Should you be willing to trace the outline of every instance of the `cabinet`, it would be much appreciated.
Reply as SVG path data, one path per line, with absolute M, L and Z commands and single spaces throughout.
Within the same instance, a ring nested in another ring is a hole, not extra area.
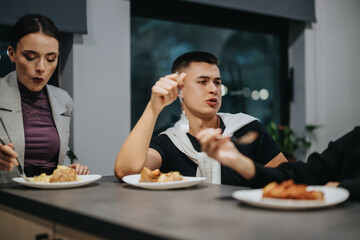
M 83 239 L 90 240 L 98 240 L 103 239 L 75 229 L 47 220 L 17 210 L 0 204 L 0 227 L 1 239 L 16 240 L 28 239 L 41 240 L 79 240 Z

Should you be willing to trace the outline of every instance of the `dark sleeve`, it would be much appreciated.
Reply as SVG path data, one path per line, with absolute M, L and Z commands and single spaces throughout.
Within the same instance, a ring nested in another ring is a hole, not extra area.
M 259 163 L 262 165 L 264 165 L 270 161 L 280 153 L 280 150 L 276 144 L 273 139 L 264 127 L 260 122 L 256 120 L 248 124 L 235 132 L 234 136 L 238 138 L 250 131 L 254 131 L 258 132 L 258 138 L 252 143 L 248 145 L 244 146 L 236 145 L 236 146 L 240 152 L 251 159 L 255 162 Z
M 337 181 L 340 183 L 340 187 L 347 189 L 350 193 L 350 197 L 353 199 L 360 200 L 360 127 L 356 127 L 355 129 L 334 142 L 330 142 L 328 148 L 321 154 L 320 158 L 322 161 L 326 161 L 327 172 L 322 172 L 324 175 L 325 181 Z
M 315 153 L 310 155 L 308 159 L 308 163 L 313 169 L 317 169 L 324 179 L 324 181 L 341 181 L 348 178 L 360 177 L 360 127 L 357 127 L 352 131 L 346 134 L 337 140 L 330 142 L 326 150 L 324 150 L 321 154 Z
M 348 190 L 350 194 L 350 198 L 354 200 L 360 201 L 360 178 L 356 178 L 358 179 L 346 179 L 341 181 L 339 186 L 344 188 Z
M 254 177 L 249 181 L 249 185 L 254 188 L 259 188 L 263 187 L 267 184 L 274 181 L 279 182 L 279 183 L 288 179 L 293 179 L 296 184 L 305 183 L 311 185 L 317 185 L 321 184 L 316 172 L 309 168 L 306 163 L 302 162 L 289 162 L 285 163 L 281 163 L 278 167 L 274 168 L 270 168 L 262 166 L 255 162 L 256 173 Z
M 150 142 L 149 148 L 152 148 L 156 150 L 161 156 L 163 160 L 164 158 L 165 153 L 164 150 L 164 144 L 166 141 L 166 139 L 164 138 L 168 137 L 164 134 L 161 134 L 163 135 L 153 136 Z
M 267 168 L 255 163 L 256 173 L 254 177 L 249 182 L 250 186 L 258 188 L 264 186 L 268 183 L 274 181 L 281 182 L 288 179 L 293 179 L 297 183 L 305 183 L 311 185 L 323 185 L 331 181 L 340 182 L 340 186 L 348 190 L 352 199 L 360 200 L 360 127 L 356 127 L 355 129 L 337 140 L 329 143 L 328 148 L 321 153 L 314 153 L 309 156 L 307 163 L 302 162 L 288 163 L 284 163 L 275 168 Z

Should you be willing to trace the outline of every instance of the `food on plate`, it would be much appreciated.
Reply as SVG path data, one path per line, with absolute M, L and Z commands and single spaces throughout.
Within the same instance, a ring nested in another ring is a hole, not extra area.
M 32 182 L 45 183 L 65 182 L 78 181 L 81 179 L 77 176 L 75 169 L 60 165 L 58 165 L 56 169 L 54 171 L 52 175 L 47 175 L 44 173 L 41 174 L 32 178 L 31 180 Z
M 35 176 L 29 180 L 32 182 L 45 183 L 49 183 L 52 176 L 53 175 L 47 175 L 44 173 L 41 174 L 37 176 Z
M 163 182 L 178 181 L 183 180 L 183 178 L 181 174 L 177 171 L 173 171 L 168 173 L 161 173 L 159 169 L 153 170 L 153 171 L 146 167 L 144 167 L 141 172 L 141 177 L 139 181 L 140 182 Z
M 324 193 L 321 191 L 312 190 L 310 191 L 306 190 L 307 185 L 303 184 L 295 184 L 293 180 L 288 180 L 281 183 L 280 184 L 276 182 L 272 182 L 266 185 L 263 189 L 263 197 L 274 198 L 288 199 L 307 200 L 323 200 L 324 198 Z

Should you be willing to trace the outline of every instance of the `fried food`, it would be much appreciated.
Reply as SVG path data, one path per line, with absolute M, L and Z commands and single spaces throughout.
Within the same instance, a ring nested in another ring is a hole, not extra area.
M 182 176 L 178 171 L 174 171 L 172 172 L 161 174 L 160 175 L 157 181 L 158 182 L 163 182 L 178 181 L 183 180 Z
M 75 170 L 76 169 L 63 166 L 59 167 L 59 165 L 55 171 L 54 171 L 50 180 L 50 182 L 66 182 L 77 181 L 77 175 Z
M 37 176 L 34 176 L 31 180 L 31 182 L 45 183 L 49 183 L 52 175 L 47 175 L 44 173 L 41 174 Z
M 162 173 L 159 170 L 159 169 L 152 171 L 148 168 L 146 167 L 144 167 L 141 172 L 141 177 L 139 181 L 140 182 L 156 182 L 158 180 L 159 176 Z
M 178 171 L 174 171 L 167 173 L 161 173 L 159 169 L 157 169 L 152 171 L 148 168 L 146 167 L 145 166 L 141 172 L 141 177 L 139 181 L 140 182 L 163 182 L 178 181 L 183 180 L 182 176 Z
M 52 175 L 47 175 L 44 173 L 41 174 L 32 178 L 31 182 L 46 183 L 65 182 L 77 181 L 81 179 L 77 176 L 75 169 L 64 166 L 59 165 L 58 164 L 57 169 L 55 169 Z
M 292 180 L 288 180 L 279 184 L 275 182 L 270 183 L 266 185 L 263 189 L 263 197 L 276 198 L 288 199 L 307 200 L 323 200 L 324 196 L 323 192 L 314 190 L 310 191 L 306 190 L 307 185 L 303 184 L 295 184 Z

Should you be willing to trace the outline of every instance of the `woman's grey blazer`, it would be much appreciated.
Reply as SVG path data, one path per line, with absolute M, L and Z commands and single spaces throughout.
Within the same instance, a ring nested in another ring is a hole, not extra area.
M 18 86 L 16 71 L 14 71 L 2 78 L 0 78 L 0 137 L 6 144 L 10 142 L 14 145 L 14 148 L 17 153 L 22 169 L 24 168 L 25 141 L 21 102 L 21 98 Z M 47 91 L 50 104 L 52 110 L 52 114 L 60 139 L 60 144 L 58 164 L 63 165 L 68 149 L 68 145 L 70 133 L 70 121 L 73 111 L 73 101 L 66 91 L 50 85 L 47 85 Z M 15 168 L 11 171 L 0 171 L 0 183 L 10 182 L 13 177 L 21 176 L 18 168 Z

